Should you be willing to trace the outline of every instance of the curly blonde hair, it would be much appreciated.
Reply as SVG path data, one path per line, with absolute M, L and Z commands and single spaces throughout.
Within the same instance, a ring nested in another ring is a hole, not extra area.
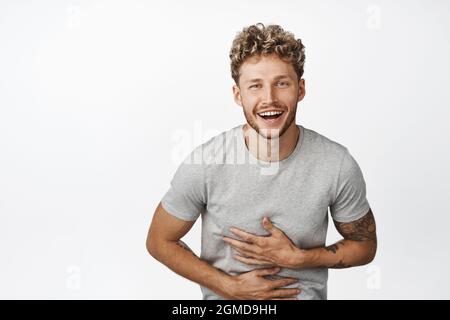
M 236 36 L 233 41 L 229 56 L 231 60 L 231 75 L 237 86 L 239 86 L 239 79 L 240 75 L 239 70 L 241 66 L 248 57 L 264 55 L 275 53 L 283 60 L 292 64 L 300 80 L 304 72 L 305 52 L 301 39 L 295 39 L 295 37 L 291 32 L 285 31 L 280 25 L 269 25 L 266 27 L 262 22 L 246 27 L 240 32 Z

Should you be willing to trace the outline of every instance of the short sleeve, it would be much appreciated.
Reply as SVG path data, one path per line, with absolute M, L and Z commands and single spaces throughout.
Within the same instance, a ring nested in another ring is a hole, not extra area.
M 197 149 L 187 156 L 177 169 L 170 183 L 170 187 L 161 200 L 161 204 L 166 211 L 172 215 L 182 220 L 189 221 L 193 221 L 197 219 L 206 206 L 205 164 L 197 159 L 194 159 L 193 154 Z
M 349 222 L 354 221 L 364 216 L 369 211 L 370 207 L 366 195 L 366 184 L 361 170 L 355 159 L 353 157 L 346 149 L 342 160 L 335 190 L 330 207 L 330 212 L 333 219 L 339 222 Z

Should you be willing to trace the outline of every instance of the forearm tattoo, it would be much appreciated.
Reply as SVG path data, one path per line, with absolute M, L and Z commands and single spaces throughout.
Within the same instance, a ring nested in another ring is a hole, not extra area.
M 335 243 L 337 244 L 333 244 L 324 248 L 326 250 L 333 253 L 336 253 L 338 249 L 338 244 L 340 243 Z
M 339 233 L 343 236 L 344 240 L 338 242 L 329 246 L 324 247 L 325 250 L 334 254 L 336 254 L 340 246 L 344 246 L 346 240 L 359 241 L 371 241 L 376 243 L 376 230 L 375 219 L 370 208 L 365 216 L 355 221 L 347 223 L 340 222 L 334 221 L 335 226 Z M 330 268 L 347 268 L 353 265 L 348 264 L 341 260 L 339 262 L 329 267 Z

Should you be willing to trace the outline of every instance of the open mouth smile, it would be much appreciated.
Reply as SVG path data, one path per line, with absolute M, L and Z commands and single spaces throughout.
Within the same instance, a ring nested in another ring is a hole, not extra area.
M 264 123 L 269 124 L 278 124 L 282 118 L 282 116 L 284 113 L 284 111 L 267 111 L 263 112 L 257 113 L 258 118 L 262 119 Z

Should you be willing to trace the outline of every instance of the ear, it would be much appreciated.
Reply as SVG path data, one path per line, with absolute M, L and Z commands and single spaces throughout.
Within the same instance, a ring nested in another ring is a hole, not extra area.
M 233 95 L 235 103 L 242 107 L 243 106 L 242 101 L 242 100 L 240 92 L 240 88 L 235 84 L 232 88 L 233 90 Z
M 304 97 L 306 93 L 305 88 L 305 81 L 302 77 L 302 79 L 300 79 L 299 84 L 298 101 L 301 101 Z

